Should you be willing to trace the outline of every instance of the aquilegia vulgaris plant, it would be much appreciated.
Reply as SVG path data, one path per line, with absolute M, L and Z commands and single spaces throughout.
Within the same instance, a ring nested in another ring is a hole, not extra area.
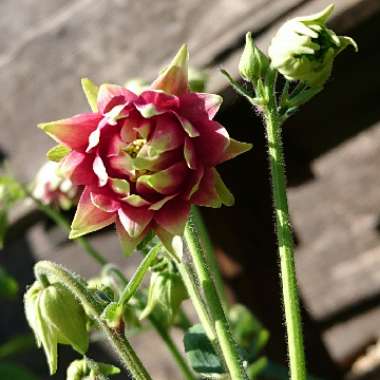
M 52 175 L 38 175 L 32 188 L 20 184 L 9 176 L 0 177 L 1 217 L 18 200 L 28 197 L 45 213 L 68 233 L 101 267 L 100 275 L 87 281 L 54 262 L 42 261 L 35 265 L 36 282 L 25 293 L 25 313 L 39 345 L 45 350 L 51 375 L 56 372 L 58 365 L 58 344 L 69 345 L 82 356 L 69 365 L 67 380 L 105 379 L 120 372 L 119 368 L 86 357 L 92 333 L 101 331 L 125 368 L 135 380 L 153 379 L 129 342 L 130 334 L 140 332 L 147 323 L 162 339 L 185 379 L 223 379 L 240 380 L 255 379 L 272 367 L 271 376 L 276 376 L 272 362 L 260 353 L 270 334 L 243 305 L 230 305 L 226 298 L 211 243 L 197 206 L 217 207 L 234 205 L 234 199 L 215 167 L 251 149 L 251 144 L 237 141 L 230 137 L 226 129 L 214 119 L 222 100 L 218 95 L 196 92 L 188 79 L 188 52 L 185 45 L 151 85 L 122 86 L 110 84 L 96 85 L 88 79 L 82 79 L 82 87 L 92 110 L 66 119 L 40 124 L 40 128 L 59 143 L 48 152 Z M 256 47 L 249 32 L 239 66 L 244 85 L 225 72 L 233 88 L 250 102 L 262 116 L 266 129 L 272 182 L 289 353 L 291 380 L 307 380 L 293 251 L 293 241 L 288 211 L 281 136 L 281 128 L 286 119 L 322 90 L 330 76 L 336 56 L 350 45 L 358 49 L 351 38 L 338 36 L 325 25 L 333 10 L 332 5 L 320 13 L 287 21 L 273 38 L 267 55 Z M 143 258 L 130 280 L 88 241 L 84 235 L 114 224 L 125 255 L 138 251 Z M 192 325 L 181 304 L 188 297 L 192 301 L 200 323 Z M 184 331 L 185 358 L 171 337 L 171 327 Z M 70 226 L 61 210 L 77 203 L 75 216 Z M 196 88 L 203 88 L 202 76 L 197 75 Z M 151 272 L 149 287 L 144 288 L 143 280 Z

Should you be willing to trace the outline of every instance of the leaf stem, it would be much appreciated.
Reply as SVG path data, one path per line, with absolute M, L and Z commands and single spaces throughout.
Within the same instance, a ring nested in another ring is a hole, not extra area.
M 199 279 L 200 285 L 203 290 L 210 317 L 214 327 L 219 345 L 232 380 L 247 380 L 248 378 L 243 367 L 242 361 L 239 354 L 237 346 L 233 339 L 230 329 L 228 321 L 225 314 L 206 260 L 204 250 L 200 242 L 198 230 L 194 223 L 193 211 L 191 214 L 185 229 L 184 237 L 187 247 L 192 258 L 197 275 Z
M 119 357 L 124 367 L 130 372 L 134 379 L 139 380 L 151 380 L 150 376 L 128 341 L 124 336 L 108 326 L 100 317 L 102 311 L 100 306 L 87 289 L 85 283 L 78 276 L 74 276 L 70 271 L 59 265 L 48 261 L 40 261 L 35 266 L 35 274 L 37 278 L 44 276 L 52 276 L 69 290 L 81 303 L 85 309 L 95 320 L 106 336 L 115 352 Z
M 144 258 L 136 270 L 133 276 L 128 283 L 124 289 L 122 293 L 118 302 L 120 306 L 128 302 L 130 299 L 136 292 L 138 288 L 143 280 L 146 273 L 153 262 L 157 256 L 161 248 L 159 244 L 152 248 Z
M 269 161 L 271 170 L 273 197 L 276 219 L 276 229 L 278 242 L 280 261 L 281 276 L 286 323 L 288 344 L 288 350 L 290 365 L 290 376 L 292 380 L 305 380 L 306 376 L 306 370 L 301 320 L 294 257 L 294 246 L 292 232 L 289 215 L 286 188 L 285 165 L 282 145 L 281 132 L 281 126 L 282 122 L 276 108 L 274 92 L 272 87 L 272 91 L 269 91 L 270 97 L 268 104 L 264 112 L 268 144 Z

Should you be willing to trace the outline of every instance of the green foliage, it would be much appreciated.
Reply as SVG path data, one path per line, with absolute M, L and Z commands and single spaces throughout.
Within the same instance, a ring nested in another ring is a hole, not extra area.
M 26 351 L 33 347 L 35 342 L 34 338 L 33 338 L 32 334 L 28 334 L 22 335 L 15 336 L 6 342 L 0 345 L 0 360 L 11 356 L 21 352 Z
M 17 202 L 25 198 L 26 194 L 21 184 L 9 176 L 0 176 L 0 249 L 4 248 L 3 247 L 5 238 L 8 226 L 8 219 L 7 214 L 9 209 Z
M 18 365 L 11 363 L 0 362 L 0 379 L 7 380 L 7 379 L 16 380 L 38 380 L 38 378 L 30 372 L 27 370 Z
M 222 379 L 226 375 L 222 364 L 203 328 L 199 323 L 190 328 L 184 337 L 184 343 L 186 355 L 189 362 L 194 371 L 205 378 L 212 379 Z
M 233 336 L 239 345 L 245 352 L 245 357 L 249 363 L 256 358 L 258 354 L 268 341 L 269 337 L 269 333 L 248 309 L 244 306 L 240 304 L 234 304 L 229 311 L 229 317 Z
M 19 289 L 19 286 L 16 280 L 5 271 L 5 269 L 0 266 L 0 299 L 10 299 L 14 298 L 17 294 Z

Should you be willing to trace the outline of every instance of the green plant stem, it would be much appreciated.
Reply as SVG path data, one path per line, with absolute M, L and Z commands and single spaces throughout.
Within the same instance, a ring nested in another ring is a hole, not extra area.
M 276 227 L 279 250 L 281 274 L 288 344 L 288 350 L 290 365 L 290 375 L 292 380 L 305 380 L 306 376 L 306 370 L 303 341 L 302 329 L 298 295 L 294 257 L 294 247 L 289 215 L 286 188 L 286 180 L 284 166 L 284 160 L 281 135 L 281 120 L 276 110 L 276 106 L 273 91 L 271 91 L 271 97 L 267 108 L 264 112 L 268 144 L 269 156 L 271 171 L 273 196 L 276 219 Z
M 228 321 L 226 317 L 207 263 L 203 249 L 199 239 L 199 233 L 193 221 L 193 214 L 192 211 L 190 217 L 185 229 L 184 237 L 187 247 L 192 258 L 197 275 L 199 279 L 200 285 L 203 290 L 205 299 L 208 309 L 216 334 L 217 339 L 220 347 L 228 370 L 232 380 L 247 380 L 248 378 L 243 367 L 236 343 L 234 341 L 230 329 Z
M 149 320 L 158 333 L 162 338 L 168 349 L 179 366 L 187 380 L 195 380 L 187 363 L 166 329 L 159 320 L 155 319 L 154 316 L 150 315 Z M 45 205 L 37 199 L 32 196 L 26 189 L 24 189 L 30 198 L 36 203 L 37 207 L 56 223 L 60 227 L 69 232 L 70 230 L 70 225 L 65 218 L 56 210 L 47 205 Z M 85 252 L 91 257 L 102 267 L 109 264 L 106 258 L 101 255 L 90 243 L 85 237 L 81 237 L 74 240 L 85 250 Z M 128 286 L 128 281 L 124 274 L 118 268 L 112 268 L 112 270 L 125 286 Z M 188 375 L 191 374 L 191 377 Z
M 59 265 L 48 261 L 40 261 L 35 266 L 35 274 L 37 278 L 44 275 L 48 276 L 52 276 L 69 290 L 73 293 L 73 294 L 81 303 L 85 309 L 96 321 L 106 336 L 115 352 L 119 357 L 124 367 L 130 372 L 134 379 L 139 380 L 151 380 L 150 376 L 131 346 L 125 336 L 110 328 L 105 321 L 102 320 L 100 316 L 102 312 L 101 306 L 96 301 L 86 287 L 85 283 L 78 277 L 73 275 L 71 272 Z
M 228 311 L 229 307 L 229 303 L 226 294 L 222 276 L 219 269 L 219 265 L 217 261 L 214 248 L 201 214 L 198 208 L 194 206 L 193 211 L 193 222 L 199 232 L 199 236 L 204 249 L 205 256 L 209 267 L 212 269 L 215 285 L 223 307 L 224 311 Z
M 133 276 L 128 283 L 124 289 L 122 293 L 118 302 L 121 305 L 128 302 L 130 299 L 136 292 L 138 288 L 143 280 L 146 273 L 153 262 L 159 253 L 161 246 L 159 245 L 154 246 L 144 258 L 136 270 Z

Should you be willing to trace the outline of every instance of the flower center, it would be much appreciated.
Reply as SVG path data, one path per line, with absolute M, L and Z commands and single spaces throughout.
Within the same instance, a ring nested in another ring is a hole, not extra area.
M 136 158 L 137 155 L 144 145 L 146 141 L 145 139 L 137 139 L 133 141 L 123 150 L 127 153 L 133 158 Z

